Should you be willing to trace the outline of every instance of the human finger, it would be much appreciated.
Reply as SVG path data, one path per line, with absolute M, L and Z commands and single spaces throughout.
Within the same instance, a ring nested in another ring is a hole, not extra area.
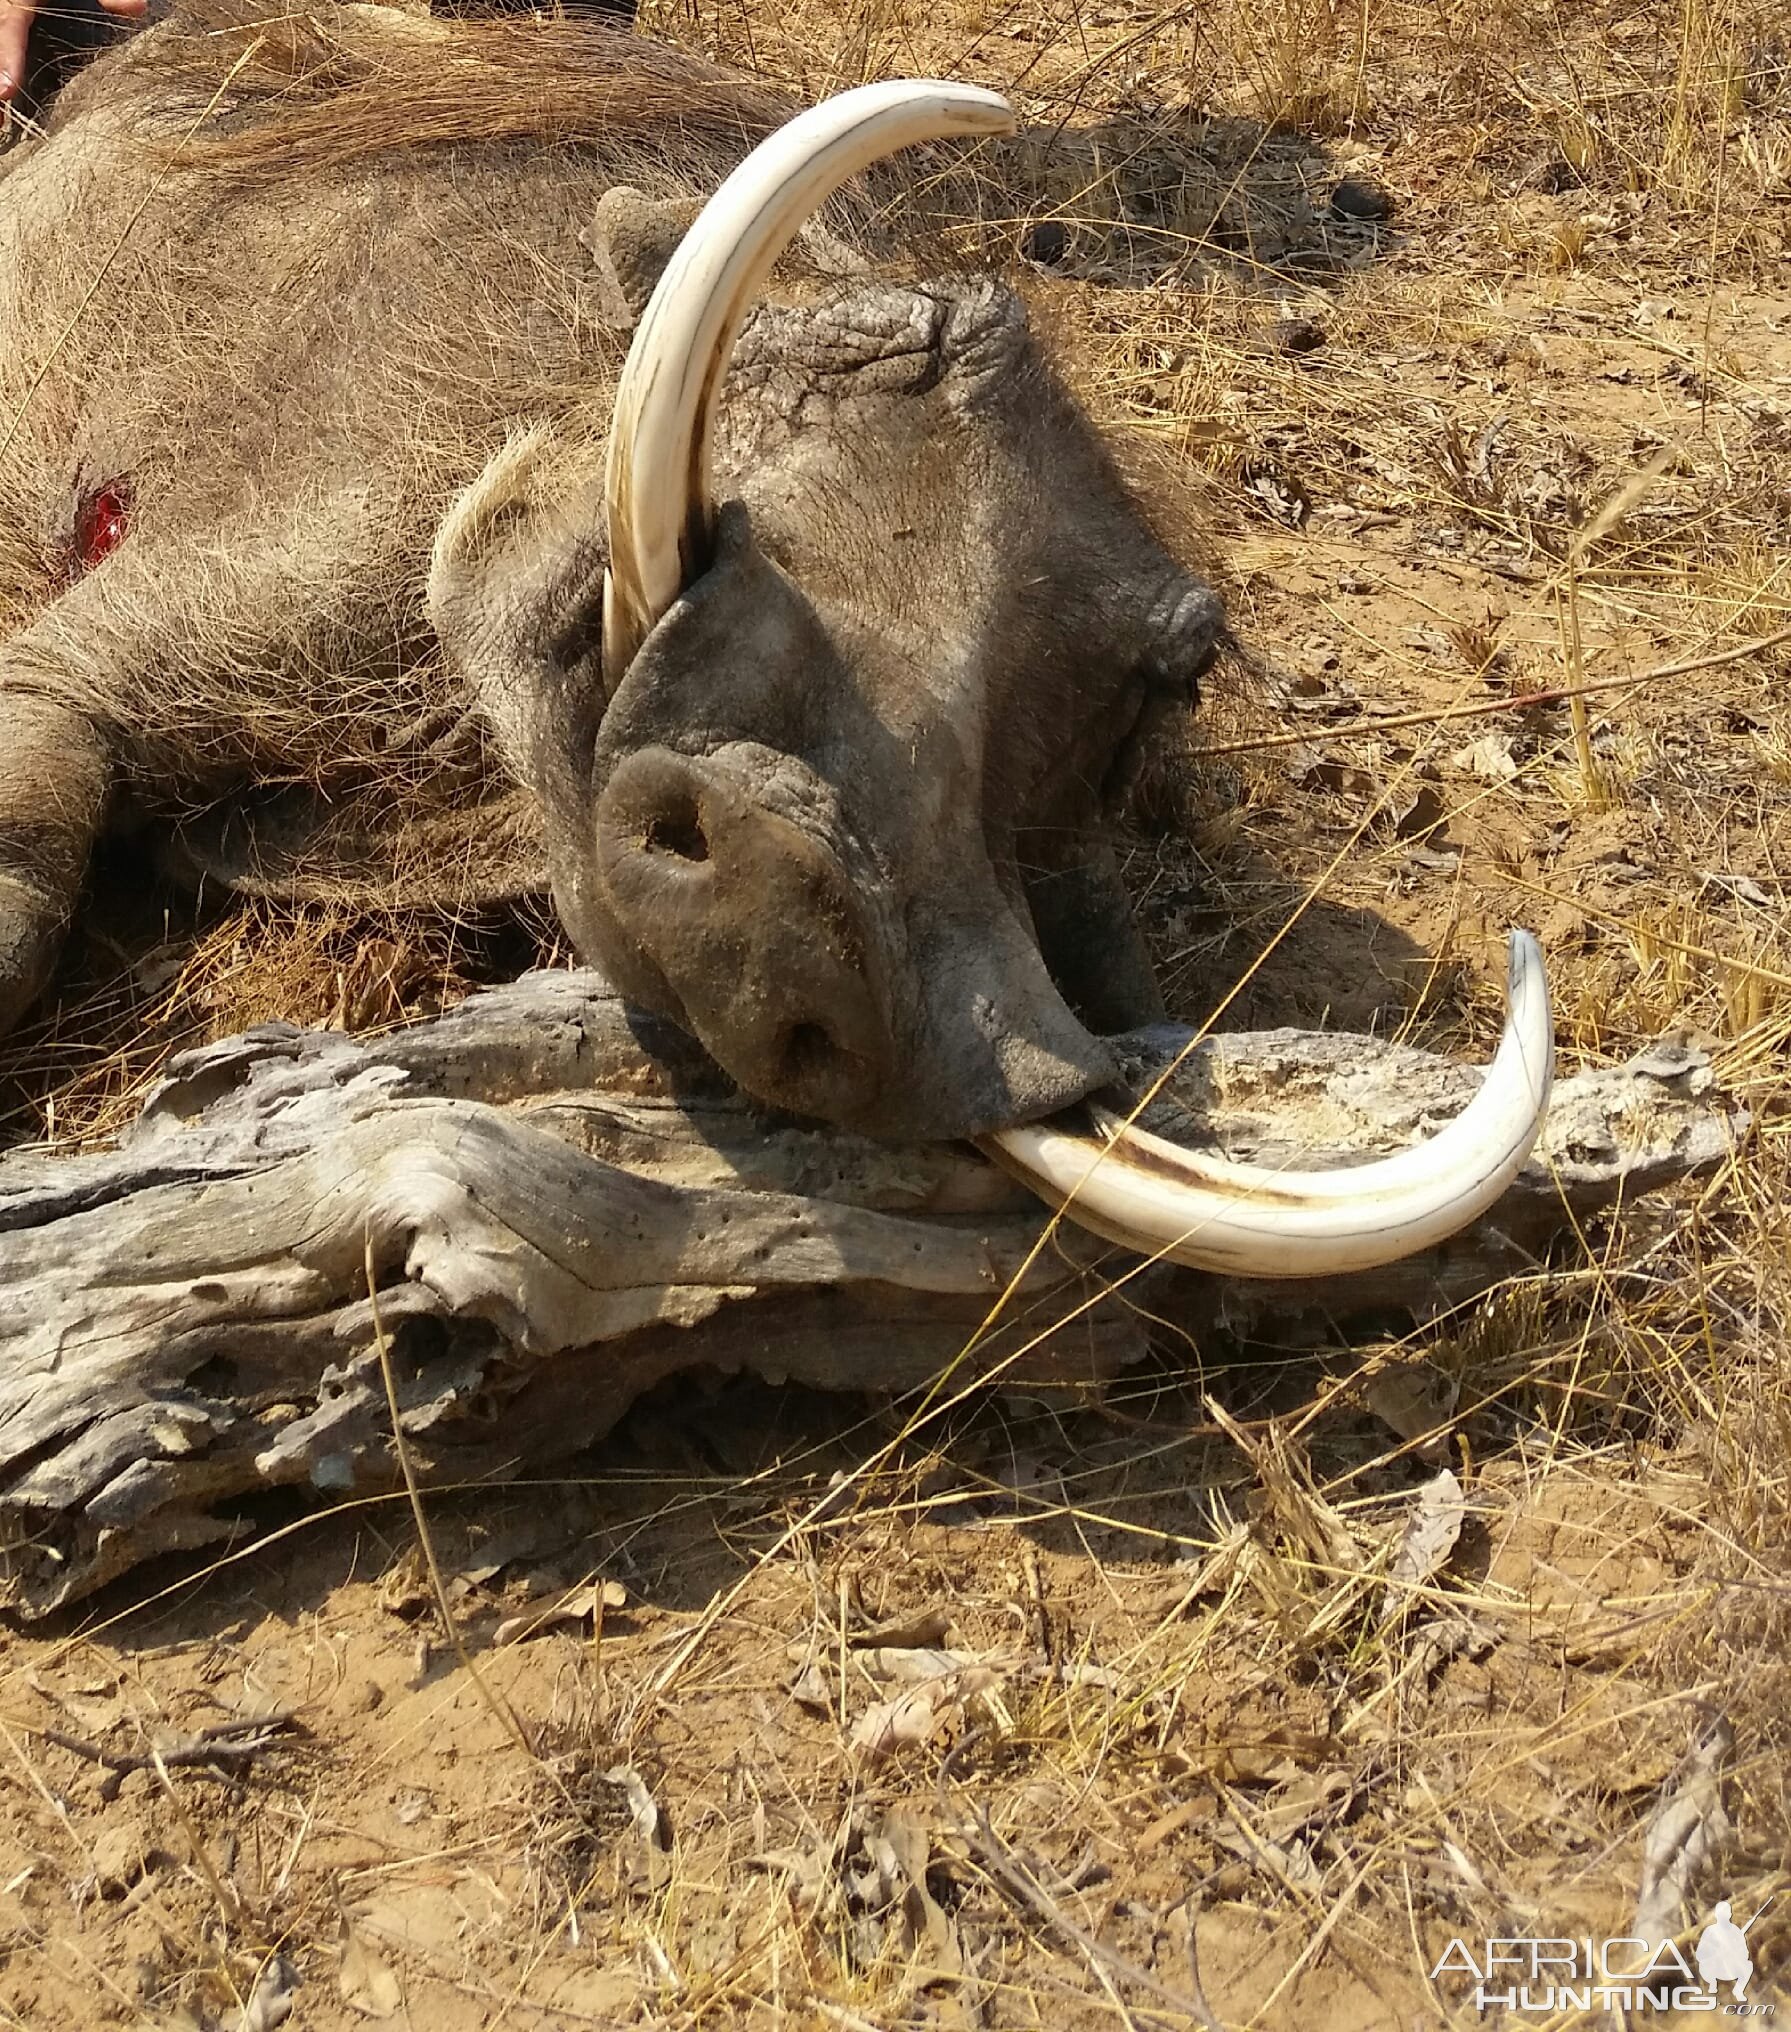
M 27 39 L 31 22 L 36 10 L 35 0 L 0 0 L 0 101 L 12 97 L 23 74 Z

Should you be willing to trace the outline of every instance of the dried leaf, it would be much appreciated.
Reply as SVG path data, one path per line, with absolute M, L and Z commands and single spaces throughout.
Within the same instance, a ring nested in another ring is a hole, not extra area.
M 832 1713 L 833 1699 L 827 1678 L 818 1661 L 811 1660 L 798 1672 L 789 1689 L 791 1697 L 799 1705 L 818 1713 Z
M 944 1677 L 954 1672 L 992 1662 L 982 1655 L 965 1651 L 930 1648 L 908 1648 L 888 1646 L 858 1651 L 854 1657 L 872 1677 L 908 1684 L 917 1684 Z
M 847 1637 L 847 1643 L 855 1648 L 885 1647 L 900 1650 L 935 1650 L 945 1644 L 951 1623 L 950 1612 L 936 1607 L 888 1619 Z
M 852 1746 L 870 1760 L 881 1759 L 903 1748 L 925 1744 L 943 1729 L 962 1723 L 968 1701 L 995 1688 L 999 1676 L 987 1666 L 971 1666 L 922 1683 L 894 1700 L 872 1704 L 861 1716 L 851 1735 Z
M 1403 1439 L 1415 1442 L 1439 1431 L 1451 1419 L 1461 1395 L 1461 1381 L 1427 1361 L 1415 1361 L 1381 1367 L 1363 1382 L 1363 1396 L 1369 1410 Z
M 1444 1567 L 1457 1545 L 1466 1516 L 1465 1494 L 1453 1470 L 1444 1467 L 1419 1490 L 1388 1574 L 1394 1586 L 1422 1584 Z
M 351 1931 L 345 1943 L 338 1963 L 337 1986 L 343 2001 L 360 2014 L 377 2019 L 389 2018 L 397 2013 L 403 2002 L 402 1986 L 392 1968 L 358 1931 Z
M 494 1644 L 505 1645 L 570 1627 L 597 1626 L 604 1611 L 626 1607 L 627 1595 L 621 1583 L 607 1579 L 565 1592 L 557 1601 L 533 1606 L 501 1620 L 494 1633 Z
M 1512 781 L 1520 774 L 1512 737 L 1495 731 L 1484 734 L 1452 757 L 1452 763 L 1483 781 L 1494 784 Z

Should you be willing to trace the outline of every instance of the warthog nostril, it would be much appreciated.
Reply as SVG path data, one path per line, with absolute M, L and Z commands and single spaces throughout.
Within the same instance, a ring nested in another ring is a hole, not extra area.
M 621 758 L 597 801 L 593 830 L 604 903 L 613 916 L 602 928 L 600 957 L 629 997 L 676 1014 L 749 1094 L 770 1105 L 837 1119 L 862 1106 L 888 1075 L 891 1044 L 876 983 L 871 928 L 824 822 L 813 814 L 821 786 L 786 813 L 767 794 L 767 771 L 761 751 L 688 756 L 648 746 Z M 784 764 L 789 783 L 801 784 L 803 764 Z
M 651 816 L 646 823 L 643 844 L 648 851 L 667 854 L 692 863 L 701 863 L 709 860 L 710 848 L 696 800 L 692 797 L 670 800 Z
M 784 1077 L 797 1083 L 818 1073 L 830 1070 L 838 1061 L 838 1048 L 830 1032 L 821 1023 L 802 1021 L 789 1025 L 779 1041 L 778 1054 Z

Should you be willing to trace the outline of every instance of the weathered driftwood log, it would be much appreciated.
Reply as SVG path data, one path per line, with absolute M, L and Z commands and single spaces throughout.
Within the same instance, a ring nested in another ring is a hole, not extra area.
M 1099 1298 L 1132 1260 L 1064 1226 L 1039 1249 L 1045 1213 L 967 1148 L 894 1149 L 766 1115 L 742 1099 L 678 1032 L 626 1009 L 593 974 L 540 973 L 373 1043 L 273 1025 L 179 1059 L 122 1148 L 98 1155 L 20 1152 L 0 1162 L 0 1604 L 33 1615 L 78 1597 L 146 1556 L 240 1532 L 240 1499 L 282 1485 L 358 1494 L 396 1479 L 378 1347 L 388 1345 L 412 1463 L 437 1481 L 494 1478 L 574 1452 L 608 1429 L 641 1391 L 677 1370 L 743 1368 L 829 1387 L 899 1391 L 925 1384 L 969 1348 L 961 1373 L 1034 1383 L 1097 1378 L 1144 1352 L 1139 1310 Z M 1605 1204 L 1719 1162 L 1733 1137 L 1697 1052 L 1665 1045 L 1625 1068 L 1564 1082 L 1529 1170 L 1490 1220 L 1397 1271 L 1313 1286 L 1243 1286 L 1169 1272 L 1185 1317 L 1260 1319 L 1453 1305 L 1532 1261 L 1553 1235 Z M 1222 1147 L 1262 1162 L 1393 1149 L 1463 1104 L 1478 1075 L 1424 1054 L 1353 1037 L 1276 1032 L 1212 1040 L 1189 1057 L 1162 1103 Z M 1175 1041 L 1146 1032 L 1128 1046 L 1138 1079 L 1168 1063 Z

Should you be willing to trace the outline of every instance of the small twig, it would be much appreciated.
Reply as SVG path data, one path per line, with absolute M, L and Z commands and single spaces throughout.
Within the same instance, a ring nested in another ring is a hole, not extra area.
M 207 1881 L 225 1926 L 233 1926 L 243 1915 L 243 1901 L 234 1884 L 227 1883 L 214 1862 L 205 1841 L 186 1804 L 172 1782 L 166 1757 L 160 1752 L 152 1749 L 147 1760 L 186 1836 L 194 1865 Z M 235 1997 L 239 2010 L 246 2011 L 246 2001 L 238 1991 Z M 235 1992 L 236 1986 L 226 1967 L 226 1978 Z
M 101 1787 L 102 1798 L 115 1798 L 123 1777 L 139 1770 L 186 1768 L 209 1770 L 220 1776 L 233 1775 L 296 1723 L 294 1714 L 283 1711 L 259 1717 L 247 1717 L 213 1724 L 193 1735 L 157 1748 L 140 1751 L 118 1751 L 53 1727 L 39 1727 L 34 1730 L 43 1740 L 105 1768 L 108 1774 Z
M 1202 2015 L 1197 2002 L 1099 1940 L 1071 1918 L 1045 1888 L 1023 1868 L 993 1829 L 986 1809 L 979 1805 L 961 1831 L 985 1867 L 1068 1941 L 1112 1974 L 1147 1991 L 1178 2013 L 1199 2019 Z M 1213 2022 L 1208 2012 L 1204 2021 L 1210 2026 Z
M 813 2008 L 830 2020 L 843 2028 L 843 2032 L 882 2032 L 882 2028 L 852 2011 L 821 1997 L 811 1995 L 809 2001 Z
M 1576 686 L 1552 687 L 1496 700 L 1397 714 L 1380 719 L 1205 747 L 1196 751 L 1195 760 L 1205 760 L 1311 744 L 1317 741 L 1377 734 L 1407 727 L 1433 725 L 1567 703 L 1600 693 L 1625 689 L 1740 661 L 1791 641 L 1790 625 L 1773 633 L 1726 649 L 1654 667 L 1637 673 L 1594 680 Z
M 1197 1917 L 1194 1899 L 1191 1895 L 1186 1908 L 1188 1921 L 1187 1954 L 1191 1994 L 1197 2016 L 1205 2032 L 1222 2032 L 1222 2027 L 1205 1994 L 1199 1963 L 1197 1941 Z

